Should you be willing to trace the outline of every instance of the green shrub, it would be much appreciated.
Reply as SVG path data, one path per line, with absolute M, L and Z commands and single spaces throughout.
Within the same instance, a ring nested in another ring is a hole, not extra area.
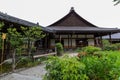
M 120 52 L 118 51 L 102 51 L 100 52 L 99 50 L 99 54 L 103 54 L 102 55 L 101 57 L 95 56 L 94 55 L 81 57 L 80 58 L 76 57 L 67 57 L 69 56 L 62 57 L 58 58 L 60 57 L 53 57 L 48 60 L 46 64 L 46 65 L 45 69 L 46 67 L 47 72 L 44 77 L 44 80 L 118 80 L 120 76 Z
M 115 43 L 117 44 L 113 44 L 118 48 L 115 49 L 120 50 L 120 43 Z
M 103 46 L 109 46 L 110 44 L 111 43 L 107 40 L 102 40 Z
M 94 54 L 94 52 L 99 51 L 101 51 L 101 48 L 92 46 L 86 46 L 88 47 L 84 47 L 82 48 L 83 52 L 86 52 L 88 54 Z
M 79 47 L 74 51 L 77 52 L 78 52 L 78 53 L 82 51 L 80 47 Z
M 79 61 L 78 62 L 76 58 L 65 57 L 61 58 L 55 57 L 51 57 L 53 58 L 50 58 L 48 62 L 46 64 L 46 68 L 47 72 L 45 76 L 44 75 L 44 80 L 88 80 L 88 78 L 84 72 L 83 72 L 85 68 L 85 66 L 82 62 L 81 64 Z
M 119 50 L 120 48 L 120 43 L 116 43 L 118 44 L 112 44 L 108 46 L 103 46 L 103 50 L 111 51 L 112 49 L 112 51 Z
M 32 61 L 30 58 L 26 57 L 21 57 L 19 62 L 16 67 L 18 68 L 27 67 L 29 63 L 33 62 Z
M 119 70 L 120 72 L 119 68 L 116 67 L 114 63 L 116 62 L 116 57 L 115 56 L 111 57 L 106 57 L 108 56 L 104 57 L 99 57 L 101 58 L 94 56 L 91 56 L 87 57 L 82 57 L 84 58 L 79 61 L 82 62 L 86 65 L 85 70 L 86 75 L 88 76 L 90 80 L 118 80 L 118 79 L 120 75 Z
M 2 73 L 6 73 L 12 71 L 12 64 L 10 63 L 6 63 L 2 65 Z M 0 75 L 1 73 L 1 68 L 0 70 Z
M 109 44 L 111 43 L 107 40 L 103 40 L 103 50 L 111 51 L 112 49 L 112 51 L 119 50 L 120 48 L 120 43 L 113 44 Z
M 61 56 L 63 52 L 63 45 L 60 43 L 56 43 L 56 48 L 58 57 L 59 56 Z

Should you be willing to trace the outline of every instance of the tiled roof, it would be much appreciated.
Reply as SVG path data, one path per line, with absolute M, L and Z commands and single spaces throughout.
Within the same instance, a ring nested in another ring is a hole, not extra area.
M 50 26 L 52 27 L 47 27 L 48 29 L 53 30 L 57 32 L 73 32 L 71 31 L 78 32 L 89 32 L 87 33 L 92 32 L 90 33 L 95 32 L 120 32 L 120 29 L 114 28 L 105 28 L 91 27 L 81 27 L 77 26 L 71 27 L 72 26 L 67 27 L 61 26 L 63 27 L 59 26 L 55 26 L 57 27 L 53 26 L 55 27 Z
M 52 32 L 52 31 L 46 28 L 34 23 L 21 19 L 11 16 L 7 14 L 5 14 L 1 12 L 0 13 L 0 20 L 9 21 L 7 22 L 15 23 L 20 25 L 29 26 L 29 27 L 34 26 L 40 26 L 41 27 L 43 31 Z
M 89 33 L 99 33 L 97 32 L 102 33 L 100 32 L 105 33 L 111 33 L 112 32 L 113 33 L 120 32 L 120 29 L 114 28 L 101 28 L 97 26 L 94 25 L 86 20 L 76 13 L 73 7 L 72 7 L 69 13 L 65 16 L 56 22 L 47 27 L 47 29 L 54 30 L 52 31 L 59 32 L 70 32 L 68 33 L 73 32 L 79 33 L 77 32 L 81 33 L 82 32 Z
M 72 7 L 69 13 L 65 16 L 56 22 L 52 24 L 49 26 L 47 27 L 55 26 L 53 27 L 66 26 L 67 27 L 68 26 L 75 27 L 73 26 L 85 27 L 89 26 L 90 27 L 98 27 L 94 25 L 86 20 L 76 13 L 73 7 Z

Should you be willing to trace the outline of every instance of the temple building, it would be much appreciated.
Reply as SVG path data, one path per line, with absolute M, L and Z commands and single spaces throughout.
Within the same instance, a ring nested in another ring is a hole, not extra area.
M 62 43 L 64 48 L 75 48 L 80 47 L 87 46 L 89 45 L 102 47 L 102 36 L 107 35 L 109 35 L 109 39 L 111 43 L 111 34 L 115 33 L 120 32 L 120 30 L 116 28 L 102 28 L 95 25 L 89 22 L 76 13 L 76 12 L 73 7 L 72 7 L 69 13 L 65 16 L 59 20 L 52 24 L 46 27 L 49 31 L 50 30 L 54 32 L 48 34 L 46 37 L 47 39 L 46 38 L 47 48 L 50 49 L 54 49 L 55 45 L 57 42 L 61 42 Z

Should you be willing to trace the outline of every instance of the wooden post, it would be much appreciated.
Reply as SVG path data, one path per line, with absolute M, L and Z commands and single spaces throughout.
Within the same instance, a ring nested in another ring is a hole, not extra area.
M 4 41 L 6 38 L 6 34 L 4 33 L 2 33 L 2 48 L 1 61 L 1 75 L 2 73 L 2 62 L 4 61 L 3 57 L 4 59 Z
M 72 33 L 71 35 L 71 49 L 72 47 Z
M 96 38 L 94 34 L 94 46 L 96 46 Z
M 45 43 L 45 50 L 47 50 L 47 34 L 46 32 Z
M 69 47 L 69 33 L 68 35 L 68 49 Z
M 47 41 L 47 47 L 49 50 L 49 45 L 50 39 L 49 38 L 49 34 L 48 32 Z
M 88 43 L 88 39 L 86 34 L 85 33 L 85 38 L 87 41 L 87 45 L 83 45 L 85 46 L 88 46 L 89 44 Z
M 61 42 L 61 35 L 59 33 L 59 42 Z
M 100 44 L 101 48 L 103 48 L 102 37 L 101 35 L 100 37 Z
M 112 43 L 111 36 L 111 32 L 109 35 L 109 41 L 111 45 Z

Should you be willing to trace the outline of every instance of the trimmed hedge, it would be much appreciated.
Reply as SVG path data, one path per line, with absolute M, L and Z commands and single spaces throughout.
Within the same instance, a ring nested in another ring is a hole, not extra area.
M 62 56 L 63 50 L 63 45 L 60 43 L 56 43 L 56 48 L 57 54 L 58 56 Z

